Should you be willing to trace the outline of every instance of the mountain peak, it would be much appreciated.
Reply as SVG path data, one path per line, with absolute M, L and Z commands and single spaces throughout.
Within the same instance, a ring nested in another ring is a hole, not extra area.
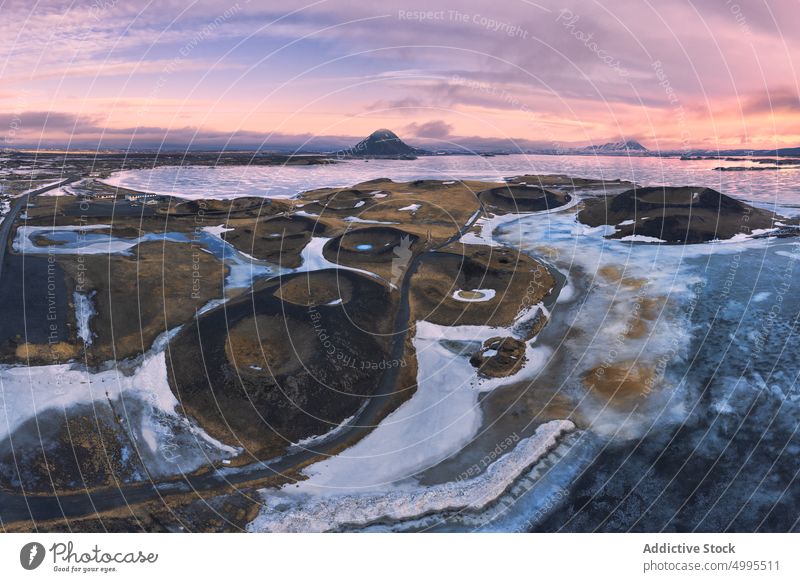
M 642 153 L 650 151 L 636 140 L 626 140 L 625 141 L 611 142 L 600 145 L 590 145 L 583 149 L 591 151 L 602 153 L 630 153 L 637 152 Z
M 335 153 L 341 157 L 386 157 L 390 158 L 407 157 L 415 157 L 418 155 L 428 155 L 426 151 L 411 147 L 404 142 L 392 131 L 384 127 L 373 132 L 369 136 L 352 147 Z
M 381 128 L 373 132 L 368 138 L 383 139 L 394 139 L 399 140 L 400 138 L 394 132 L 390 130 L 385 128 Z

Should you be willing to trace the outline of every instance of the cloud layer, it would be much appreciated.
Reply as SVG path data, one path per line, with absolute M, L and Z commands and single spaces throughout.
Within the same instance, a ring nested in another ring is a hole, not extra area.
M 340 143 L 385 126 L 418 140 L 464 143 L 582 144 L 637 137 L 652 149 L 691 147 L 769 147 L 800 144 L 800 102 L 794 56 L 800 54 L 800 34 L 793 25 L 797 5 L 792 0 L 734 4 L 709 0 L 653 2 L 628 0 L 586 2 L 390 1 L 368 3 L 343 0 L 280 3 L 207 1 L 131 3 L 106 1 L 28 3 L 12 0 L 0 6 L 0 88 L 0 138 L 5 145 L 76 143 L 111 147 L 148 143 L 254 144 Z

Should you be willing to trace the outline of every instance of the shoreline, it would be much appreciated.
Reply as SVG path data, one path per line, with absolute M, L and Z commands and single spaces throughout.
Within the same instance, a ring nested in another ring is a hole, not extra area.
M 416 491 L 403 489 L 375 494 L 323 496 L 297 507 L 286 507 L 287 499 L 264 491 L 265 502 L 260 515 L 248 525 L 248 531 L 293 532 L 298 531 L 326 531 L 348 526 L 369 526 L 381 521 L 401 521 L 414 519 L 433 513 L 463 509 L 480 511 L 496 500 L 527 470 L 541 460 L 557 446 L 560 439 L 574 430 L 574 425 L 568 421 L 552 421 L 540 427 L 534 435 L 519 442 L 514 449 L 490 465 L 485 475 L 469 480 L 422 488 Z

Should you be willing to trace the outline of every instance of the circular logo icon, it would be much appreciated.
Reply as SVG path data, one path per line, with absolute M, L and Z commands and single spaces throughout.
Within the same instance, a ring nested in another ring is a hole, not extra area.
M 45 557 L 45 548 L 41 543 L 35 542 L 30 542 L 23 546 L 20 552 L 20 562 L 23 568 L 27 570 L 33 570 L 40 566 Z

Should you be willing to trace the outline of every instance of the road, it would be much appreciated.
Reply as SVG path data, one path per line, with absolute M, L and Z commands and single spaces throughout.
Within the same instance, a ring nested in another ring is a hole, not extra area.
M 62 494 L 30 495 L 8 491 L 0 491 L 0 524 L 29 520 L 40 521 L 88 516 L 98 513 L 172 495 L 214 490 L 256 483 L 270 477 L 288 472 L 322 456 L 334 454 L 340 447 L 363 437 L 374 428 L 395 391 L 399 367 L 389 367 L 382 376 L 376 391 L 357 417 L 334 437 L 312 450 L 299 450 L 274 460 L 255 463 L 240 469 L 228 470 L 224 474 L 215 470 L 202 474 L 185 476 L 180 479 L 155 483 L 146 482 L 90 491 L 75 491 Z M 452 237 L 442 244 L 414 256 L 408 266 L 399 287 L 401 297 L 394 323 L 393 345 L 390 350 L 390 359 L 403 359 L 410 316 L 409 295 L 410 281 L 422 257 L 460 239 L 484 213 L 482 209 Z
M 52 184 L 42 188 L 28 192 L 16 198 L 9 211 L 5 216 L 0 226 L 0 279 L 2 279 L 2 273 L 5 256 L 8 244 L 8 239 L 10 232 L 20 210 L 26 207 L 32 198 L 38 195 L 63 186 L 80 179 L 80 176 L 72 176 L 56 184 Z

